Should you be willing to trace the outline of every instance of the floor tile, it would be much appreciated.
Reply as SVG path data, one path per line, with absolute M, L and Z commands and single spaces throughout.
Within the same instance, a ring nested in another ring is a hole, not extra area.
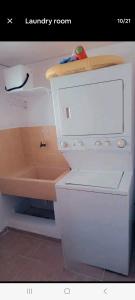
M 65 267 L 70 271 L 72 271 L 81 276 L 85 276 L 92 279 L 92 281 L 98 281 L 98 282 L 103 280 L 104 270 L 104 269 L 99 268 L 92 266 L 91 266 L 87 264 L 76 262 L 77 263 L 73 262 L 70 265 L 69 261 L 67 264 L 65 261 Z
M 0 255 L 0 282 L 5 281 L 11 281 L 13 277 L 15 274 L 14 268 L 13 265 L 13 261 L 11 264 L 11 259 L 6 257 L 1 257 Z
M 19 274 L 17 274 L 13 277 L 14 281 L 28 281 L 26 282 L 33 281 L 37 281 L 44 282 L 52 281 L 53 277 L 53 276 L 57 276 L 58 272 L 55 268 L 53 270 L 49 268 L 45 261 L 44 263 L 40 261 L 39 261 L 29 258 L 24 257 L 20 257 L 20 260 L 22 264 L 21 269 L 19 272 Z M 56 273 L 55 275 L 55 271 L 57 271 Z
M 29 236 L 23 236 L 21 232 L 15 231 L 9 231 L 9 232 L 1 237 L 0 238 L 0 255 L 5 255 L 13 257 L 17 255 L 31 256 L 33 252 L 36 248 L 37 250 L 39 246 L 41 242 L 41 241 Z
M 78 264 L 70 265 L 66 266 L 63 256 L 61 242 L 57 240 L 40 235 L 18 230 L 8 228 L 0 234 L 0 281 L 27 281 L 25 282 L 34 281 L 47 282 L 51 281 L 55 281 L 84 282 L 120 282 L 118 281 L 127 282 L 135 282 L 135 244 L 131 261 L 129 276 L 125 276 L 112 272 L 84 264 Z
M 50 268 L 56 267 L 62 267 L 63 265 L 63 257 L 61 243 L 57 243 L 54 241 L 44 240 L 40 243 L 39 247 L 34 249 L 32 254 L 31 255 L 32 258 L 38 260 L 42 262 L 46 262 Z
M 72 282 L 92 282 L 94 281 L 95 283 L 95 279 L 93 277 L 82 275 L 84 274 L 79 274 L 75 272 L 70 271 L 65 269 L 62 270 L 62 271 L 55 275 L 54 273 L 51 278 L 52 278 L 52 281 L 56 281 L 60 282 L 64 281 L 65 283 L 65 281 Z
M 0 281 L 14 281 L 14 277 L 18 275 L 21 271 L 24 266 L 24 260 L 23 260 L 18 256 L 17 256 L 14 258 L 7 258 L 6 256 L 1 258 L 0 259 Z

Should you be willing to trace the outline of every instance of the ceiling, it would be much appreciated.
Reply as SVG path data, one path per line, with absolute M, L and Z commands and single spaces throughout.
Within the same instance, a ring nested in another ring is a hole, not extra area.
M 77 41 L 79 42 L 0 42 L 0 63 L 1 67 L 4 66 L 13 66 L 19 64 L 29 64 L 45 60 L 51 58 L 60 57 L 60 56 L 72 54 L 73 50 L 77 45 L 82 44 L 86 49 L 90 49 L 94 48 L 108 45 L 116 43 L 117 42 L 83 42 Z

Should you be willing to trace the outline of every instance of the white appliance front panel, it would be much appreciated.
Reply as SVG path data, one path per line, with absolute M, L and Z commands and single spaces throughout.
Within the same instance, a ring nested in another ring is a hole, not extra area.
M 59 89 L 59 103 L 60 115 L 61 135 L 86 135 L 123 133 L 124 127 L 124 104 L 123 85 L 123 81 L 118 79 L 118 80 L 102 82 L 91 84 L 76 86 L 69 88 Z
M 131 224 L 129 208 L 130 204 L 129 196 L 114 195 L 110 194 L 87 192 L 74 190 L 56 189 L 59 208 L 59 215 L 60 219 L 59 221 L 62 238 L 63 253 L 65 262 L 67 261 L 82 263 L 104 268 L 113 271 L 127 275 L 129 266 L 130 232 L 130 222 Z
M 90 186 L 107 188 L 114 189 L 118 188 L 122 178 L 123 174 L 123 172 L 121 171 L 109 171 L 105 172 L 101 171 L 79 171 L 75 174 L 69 174 L 69 176 L 66 180 L 66 184 L 79 185 L 86 186 Z

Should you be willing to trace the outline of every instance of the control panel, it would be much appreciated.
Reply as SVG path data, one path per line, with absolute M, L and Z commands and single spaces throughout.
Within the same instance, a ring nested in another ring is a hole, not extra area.
M 101 137 L 80 137 L 64 136 L 58 141 L 59 149 L 64 150 L 87 150 L 91 149 L 96 150 L 127 150 L 125 151 L 129 150 L 129 140 L 128 136 L 108 137 L 103 136 Z

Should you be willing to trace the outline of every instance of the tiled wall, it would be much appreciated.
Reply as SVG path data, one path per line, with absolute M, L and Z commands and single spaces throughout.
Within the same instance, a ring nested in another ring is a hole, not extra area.
M 40 165 L 47 167 L 52 167 L 59 168 L 65 171 L 69 166 L 61 153 L 57 150 L 56 133 L 55 126 L 38 126 L 40 127 L 18 128 L 14 128 L 10 129 L 0 130 L 0 176 L 4 176 L 13 173 L 17 172 L 22 169 L 27 167 L 29 164 Z M 41 141 L 46 143 L 46 147 L 40 148 Z

